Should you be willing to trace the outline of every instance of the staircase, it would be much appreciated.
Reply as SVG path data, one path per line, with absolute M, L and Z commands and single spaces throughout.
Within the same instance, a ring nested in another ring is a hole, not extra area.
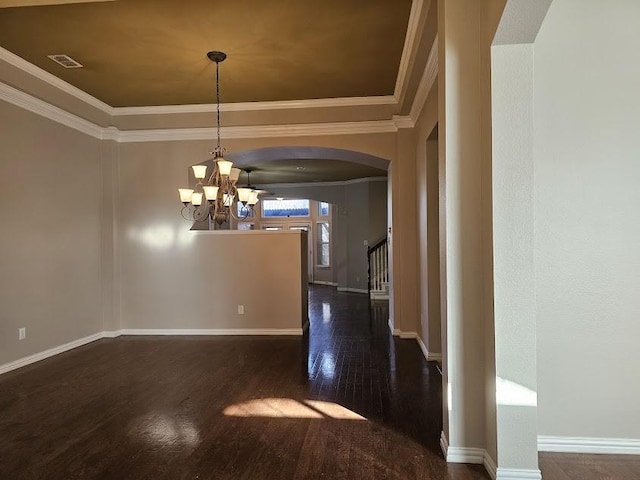
M 370 298 L 376 300 L 389 300 L 389 294 L 388 259 L 388 248 L 387 239 L 385 238 L 373 246 L 368 248 L 367 252 L 368 262 L 368 289 Z

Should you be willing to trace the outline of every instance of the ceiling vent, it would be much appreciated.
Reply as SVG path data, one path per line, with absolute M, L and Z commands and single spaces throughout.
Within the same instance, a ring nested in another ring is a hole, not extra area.
M 81 68 L 84 66 L 67 55 L 60 54 L 62 55 L 48 55 L 48 58 L 52 60 L 65 68 Z

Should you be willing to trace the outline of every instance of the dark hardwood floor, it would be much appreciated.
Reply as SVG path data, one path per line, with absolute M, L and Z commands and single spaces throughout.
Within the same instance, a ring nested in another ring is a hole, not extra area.
M 539 462 L 544 480 L 640 480 L 640 456 L 630 455 L 598 455 L 576 454 L 539 453 Z
M 489 478 L 481 466 L 446 464 L 437 445 L 441 429 L 441 378 L 434 364 L 426 363 L 414 340 L 392 339 L 387 328 L 388 308 L 385 303 L 370 307 L 365 295 L 334 292 L 330 287 L 314 287 L 310 294 L 311 332 L 303 338 L 295 337 L 124 337 L 103 340 L 4 375 L 0 376 L 0 480 L 95 479 L 137 480 L 190 479 L 429 479 L 472 480 Z M 544 455 L 545 480 L 634 478 L 597 475 L 605 467 L 594 469 Z

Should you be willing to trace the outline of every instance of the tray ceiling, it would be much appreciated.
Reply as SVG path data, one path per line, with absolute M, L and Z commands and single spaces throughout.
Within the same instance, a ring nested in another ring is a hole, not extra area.
M 306 159 L 302 160 L 279 160 L 254 164 L 246 164 L 239 168 L 245 169 L 252 169 L 251 178 L 252 184 L 263 185 L 285 183 L 330 182 L 345 181 L 368 177 L 386 177 L 388 172 L 377 168 L 352 162 L 335 160 L 317 159 Z M 246 180 L 246 176 L 242 174 L 241 180 Z
M 387 95 L 393 94 L 410 13 L 411 0 L 215 0 L 119 0 L 114 1 L 0 8 L 0 46 L 14 53 L 114 107 L 213 103 L 215 99 L 215 66 L 206 57 L 206 51 L 223 50 L 230 56 L 221 66 L 221 90 L 223 102 L 273 101 Z M 85 67 L 68 71 L 46 57 L 53 54 L 67 54 Z

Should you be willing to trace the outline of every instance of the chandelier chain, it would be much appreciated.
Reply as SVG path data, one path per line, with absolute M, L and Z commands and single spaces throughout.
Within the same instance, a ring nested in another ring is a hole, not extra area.
M 252 215 L 256 204 L 259 200 L 259 193 L 250 184 L 249 172 L 247 171 L 248 186 L 237 188 L 236 183 L 239 179 L 242 169 L 232 168 L 233 162 L 223 159 L 225 150 L 221 146 L 221 132 L 220 83 L 219 64 L 227 58 L 226 53 L 218 51 L 209 51 L 206 56 L 216 64 L 216 107 L 217 123 L 216 127 L 217 143 L 215 150 L 209 153 L 214 154 L 212 170 L 207 180 L 207 173 L 208 167 L 204 165 L 193 165 L 192 167 L 196 181 L 194 188 L 179 189 L 180 198 L 183 205 L 181 213 L 184 218 L 189 221 L 204 221 L 208 219 L 220 226 L 232 219 L 242 221 Z
M 220 143 L 221 145 L 220 136 L 221 138 L 220 131 L 220 95 L 219 72 L 219 62 L 216 62 L 216 84 L 217 118 L 217 151 L 220 155 Z

